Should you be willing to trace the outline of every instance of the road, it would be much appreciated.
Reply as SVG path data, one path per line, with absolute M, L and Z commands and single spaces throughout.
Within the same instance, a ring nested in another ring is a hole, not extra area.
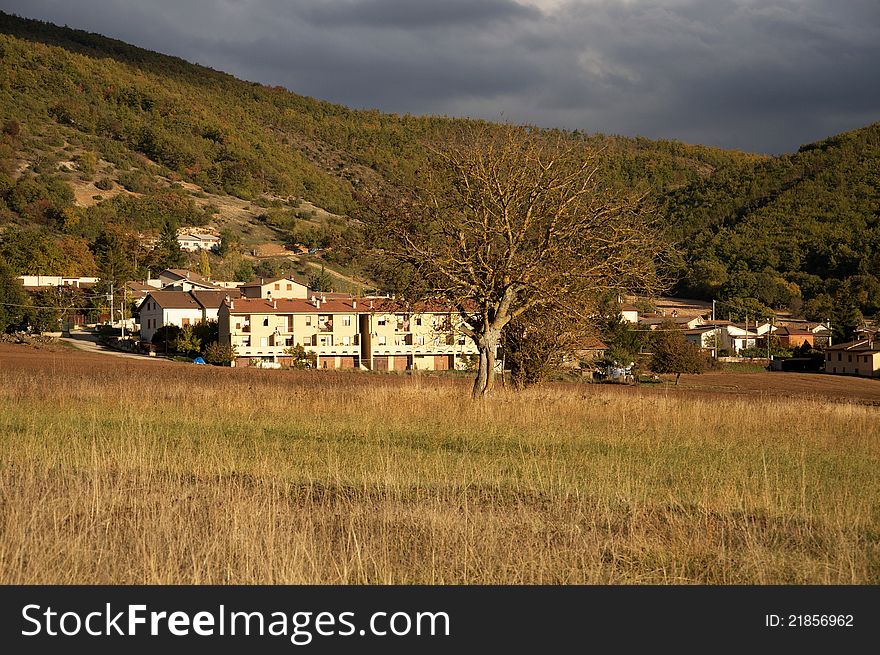
M 151 357 L 147 355 L 122 352 L 111 349 L 98 343 L 97 337 L 94 333 L 81 330 L 72 330 L 67 337 L 63 336 L 59 339 L 68 343 L 83 351 L 125 358 L 155 361 L 169 361 L 164 358 Z

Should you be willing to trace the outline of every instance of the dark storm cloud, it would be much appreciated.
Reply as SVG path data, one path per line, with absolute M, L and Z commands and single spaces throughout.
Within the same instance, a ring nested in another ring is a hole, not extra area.
M 258 81 L 285 86 L 297 92 L 358 107 L 375 107 L 388 111 L 473 116 L 613 133 L 671 138 L 765 152 L 785 151 L 838 131 L 859 127 L 880 118 L 880 86 L 876 83 L 880 49 L 880 4 L 874 0 L 445 0 L 154 0 L 148 3 L 119 0 L 3 0 L 7 11 L 99 32 Z
M 483 27 L 495 23 L 511 20 L 537 18 L 541 14 L 533 8 L 518 4 L 509 0 L 447 0 L 428 2 L 408 0 L 343 0 L 334 2 L 305 3 L 301 6 L 294 7 L 294 11 L 314 25 L 329 28 L 354 25 L 361 27 L 367 26 L 385 29 L 415 29 L 428 30 L 443 26 Z

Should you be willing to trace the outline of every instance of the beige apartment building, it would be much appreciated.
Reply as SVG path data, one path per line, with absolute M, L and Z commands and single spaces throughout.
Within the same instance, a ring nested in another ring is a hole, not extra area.
M 219 328 L 219 342 L 223 345 L 232 345 L 236 351 L 235 365 L 248 365 L 263 361 L 284 364 L 293 360 L 285 351 L 292 346 L 301 345 L 318 356 L 318 368 L 356 368 L 360 366 L 361 347 L 358 331 L 358 301 L 354 299 L 323 300 L 316 296 L 314 299 L 283 299 L 251 298 L 231 299 L 222 305 L 218 316 Z
M 461 318 L 447 307 L 423 304 L 414 307 L 407 311 L 390 301 L 379 301 L 366 300 L 368 305 L 359 317 L 363 364 L 366 369 L 383 371 L 396 370 L 452 370 L 466 367 L 466 358 L 478 354 L 475 343 L 461 331 Z
M 268 362 L 288 364 L 293 360 L 285 350 L 297 344 L 316 354 L 318 368 L 358 368 L 370 370 L 445 370 L 465 367 L 464 357 L 477 352 L 471 340 L 454 328 L 458 324 L 450 310 L 425 307 L 416 312 L 403 312 L 389 307 L 389 303 L 380 299 L 340 298 L 314 295 L 307 299 L 245 298 L 228 300 L 221 306 L 218 318 L 220 344 L 235 346 L 237 366 Z

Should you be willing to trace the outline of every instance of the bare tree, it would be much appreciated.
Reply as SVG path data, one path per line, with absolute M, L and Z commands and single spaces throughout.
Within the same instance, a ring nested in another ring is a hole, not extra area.
M 365 216 L 375 242 L 385 261 L 392 265 L 396 290 L 411 298 L 441 297 L 456 308 L 463 322 L 462 330 L 474 341 L 479 351 L 479 366 L 472 393 L 475 398 L 487 395 L 494 385 L 496 350 L 508 322 L 530 311 L 565 312 L 587 318 L 598 295 L 612 289 L 650 292 L 659 286 L 658 263 L 665 251 L 656 229 L 654 213 L 642 194 L 620 191 L 603 182 L 600 173 L 601 153 L 589 150 L 581 142 L 527 128 L 498 126 L 473 129 L 430 151 L 429 166 L 416 176 L 418 180 L 368 202 L 371 216 Z

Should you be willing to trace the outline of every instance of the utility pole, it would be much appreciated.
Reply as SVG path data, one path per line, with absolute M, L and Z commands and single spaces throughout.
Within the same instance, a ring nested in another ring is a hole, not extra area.
M 122 318 L 121 327 L 121 338 L 124 339 L 125 337 L 125 313 L 126 297 L 127 287 L 123 286 L 123 303 L 121 307 L 121 320 Z
M 714 322 L 716 318 L 715 311 L 715 306 L 716 302 L 713 298 L 712 303 L 712 321 Z
M 109 296 L 110 302 L 110 327 L 113 328 L 114 316 L 114 284 L 112 281 L 110 284 L 110 292 Z

